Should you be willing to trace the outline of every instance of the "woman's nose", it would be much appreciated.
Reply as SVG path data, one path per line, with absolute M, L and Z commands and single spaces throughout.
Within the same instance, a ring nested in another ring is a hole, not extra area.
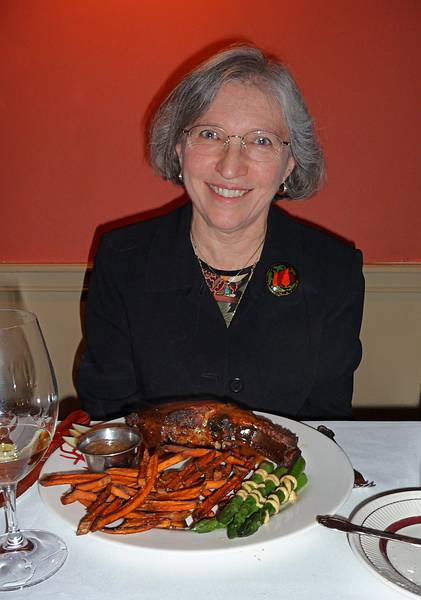
M 225 179 L 230 179 L 245 175 L 248 171 L 247 160 L 246 154 L 242 143 L 236 140 L 230 141 L 226 145 L 216 165 L 216 169 Z

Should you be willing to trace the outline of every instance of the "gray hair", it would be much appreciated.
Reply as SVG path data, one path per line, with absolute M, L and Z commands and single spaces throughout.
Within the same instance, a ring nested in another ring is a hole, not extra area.
M 180 165 L 175 146 L 181 142 L 184 129 L 195 123 L 207 109 L 223 84 L 238 81 L 255 85 L 261 90 L 264 85 L 279 103 L 288 131 L 290 143 L 289 148 L 296 164 L 286 181 L 288 190 L 286 195 L 293 200 L 311 196 L 320 188 L 324 174 L 324 161 L 322 151 L 315 131 L 313 122 L 302 96 L 292 76 L 284 65 L 277 60 L 264 55 L 261 50 L 250 46 L 237 46 L 218 53 L 200 65 L 183 79 L 169 95 L 159 108 L 152 122 L 150 134 L 150 157 L 153 168 L 165 179 L 179 184 Z

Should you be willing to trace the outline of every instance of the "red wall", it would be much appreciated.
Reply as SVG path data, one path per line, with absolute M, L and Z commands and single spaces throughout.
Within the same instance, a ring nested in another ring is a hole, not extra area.
M 180 190 L 153 175 L 144 157 L 144 119 L 170 82 L 196 58 L 235 40 L 247 40 L 281 56 L 294 72 L 318 124 L 328 163 L 328 181 L 323 191 L 311 200 L 285 204 L 288 210 L 352 240 L 364 251 L 366 262 L 421 262 L 420 158 L 420 40 L 421 2 L 417 0 L 192 0 L 0 0 L 0 64 L 1 172 L 0 262 L 85 263 L 98 225 L 162 206 L 180 196 Z

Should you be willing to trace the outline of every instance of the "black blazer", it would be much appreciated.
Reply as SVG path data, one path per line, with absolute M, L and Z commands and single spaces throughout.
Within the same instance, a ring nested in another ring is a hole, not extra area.
M 106 234 L 101 241 L 90 282 L 86 317 L 87 349 L 80 365 L 78 387 L 83 407 L 95 418 L 103 419 L 127 414 L 143 401 L 179 396 L 196 396 L 206 394 L 233 400 L 257 410 L 273 412 L 295 418 L 350 418 L 354 371 L 361 360 L 360 330 L 364 289 L 361 252 L 335 238 L 300 223 L 276 207 L 270 208 L 266 241 L 260 259 L 229 328 L 205 283 L 189 239 L 191 208 L 190 204 L 163 217 L 131 225 Z M 290 295 L 277 297 L 267 289 L 265 279 L 267 269 L 275 263 L 287 263 L 295 267 L 299 275 L 298 289 Z

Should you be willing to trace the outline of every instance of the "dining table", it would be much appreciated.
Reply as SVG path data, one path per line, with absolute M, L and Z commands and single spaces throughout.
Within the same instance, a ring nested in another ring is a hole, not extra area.
M 228 539 L 226 550 L 180 551 L 169 548 L 154 549 L 117 543 L 114 536 L 105 537 L 94 533 L 77 537 L 74 527 L 46 505 L 41 498 L 39 486 L 35 484 L 18 500 L 17 507 L 20 528 L 44 529 L 57 534 L 64 540 L 68 550 L 66 562 L 51 578 L 33 587 L 7 592 L 12 599 L 50 600 L 113 600 L 117 598 L 153 600 L 224 600 L 228 599 L 255 600 L 290 598 L 297 600 L 376 600 L 397 600 L 408 597 L 408 593 L 392 585 L 366 566 L 353 552 L 346 534 L 326 528 L 316 522 L 302 531 L 264 543 L 249 546 L 230 548 Z M 375 486 L 352 488 L 346 500 L 336 509 L 336 514 L 348 517 L 357 507 L 371 498 L 388 491 L 421 488 L 421 421 L 357 421 L 323 421 L 335 434 L 335 440 L 345 453 L 352 465 L 362 473 L 367 480 L 375 482 Z M 322 423 L 313 421 L 306 424 L 315 428 Z M 198 535 L 186 531 L 185 536 Z

